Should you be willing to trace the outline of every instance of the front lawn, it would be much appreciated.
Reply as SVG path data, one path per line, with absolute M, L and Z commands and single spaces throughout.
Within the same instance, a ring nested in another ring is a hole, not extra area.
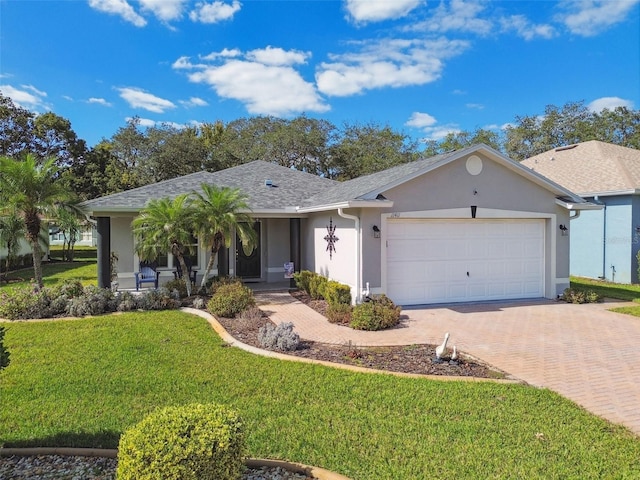
M 519 385 L 437 381 L 352 372 L 261 357 L 224 345 L 206 321 L 179 311 L 122 314 L 77 320 L 6 323 L 5 343 L 12 357 L 9 367 L 0 372 L 0 446 L 57 446 L 116 447 L 120 433 L 157 407 L 195 402 L 220 402 L 238 409 L 246 421 L 250 456 L 279 458 L 326 467 L 357 480 L 451 478 L 578 478 L 582 479 L 640 478 L 640 439 L 623 428 L 609 424 L 550 391 Z

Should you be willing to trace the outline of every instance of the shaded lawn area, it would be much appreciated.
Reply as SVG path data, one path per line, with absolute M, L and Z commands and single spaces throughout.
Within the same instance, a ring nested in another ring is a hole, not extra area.
M 12 357 L 9 367 L 0 373 L 0 446 L 57 446 L 116 447 L 121 432 L 158 407 L 196 402 L 219 402 L 238 409 L 246 422 L 250 456 L 281 458 L 335 470 L 356 480 L 446 478 L 578 478 L 583 479 L 640 478 L 640 438 L 589 413 L 551 391 L 520 385 L 437 381 L 358 373 L 261 357 L 224 345 L 205 320 L 180 311 L 131 313 L 75 320 L 6 323 L 5 343 Z
M 604 298 L 616 299 L 626 301 L 632 301 L 640 304 L 640 285 L 636 284 L 616 284 L 597 280 L 578 277 L 571 277 L 571 287 L 582 290 L 590 290 L 594 291 Z M 611 311 L 627 314 L 640 317 L 640 305 L 633 305 L 629 306 L 612 308 Z

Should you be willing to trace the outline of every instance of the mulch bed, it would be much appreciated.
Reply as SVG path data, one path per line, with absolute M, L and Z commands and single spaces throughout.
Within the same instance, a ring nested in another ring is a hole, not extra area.
M 435 363 L 435 345 L 424 344 L 416 345 L 384 347 L 362 347 L 354 345 L 332 345 L 302 339 L 298 350 L 291 352 L 279 352 L 290 355 L 331 362 L 389 371 L 419 374 L 489 378 L 508 378 L 507 374 L 477 360 L 469 358 L 462 351 L 456 365 L 447 361 L 440 363 Z M 272 323 L 266 315 L 244 316 L 236 318 L 217 318 L 223 326 L 236 340 L 263 349 L 258 340 L 258 330 L 264 325 Z M 292 291 L 294 297 L 322 314 L 326 311 L 326 302 L 311 299 L 304 292 Z

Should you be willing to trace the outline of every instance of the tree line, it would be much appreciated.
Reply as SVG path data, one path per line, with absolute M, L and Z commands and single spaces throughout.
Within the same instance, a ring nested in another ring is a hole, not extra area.
M 599 140 L 640 150 L 640 111 L 621 107 L 594 113 L 582 102 L 572 102 L 560 107 L 548 105 L 542 115 L 516 116 L 514 122 L 499 132 L 480 128 L 473 131 L 452 132 L 440 140 L 418 141 L 388 125 L 347 123 L 338 127 L 325 120 L 310 118 L 304 115 L 291 119 L 262 116 L 237 119 L 226 123 L 219 121 L 181 128 L 166 123 L 145 128 L 137 117 L 129 120 L 110 137 L 91 147 L 74 132 L 69 121 L 51 112 L 36 114 L 18 106 L 0 92 L 0 156 L 19 159 L 29 153 L 43 162 L 47 159 L 54 159 L 59 182 L 84 200 L 106 195 L 204 170 L 215 171 L 256 160 L 262 160 L 339 180 L 345 180 L 368 174 L 417 159 L 459 149 L 478 143 L 484 143 L 519 161 L 553 148 L 590 140 Z

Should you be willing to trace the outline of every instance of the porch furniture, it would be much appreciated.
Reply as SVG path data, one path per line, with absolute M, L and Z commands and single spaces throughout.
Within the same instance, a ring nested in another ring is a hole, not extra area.
M 188 271 L 188 277 L 193 285 L 196 281 L 197 269 L 193 269 L 193 266 L 191 262 L 188 258 L 184 258 Z M 175 280 L 183 277 L 182 267 L 181 267 L 180 263 L 176 261 L 176 269 L 174 272 Z
M 157 269 L 157 263 L 153 262 L 140 262 L 139 267 L 139 272 L 135 272 L 136 290 L 137 292 L 142 284 L 147 283 L 152 283 L 156 289 L 158 288 L 159 276 L 160 273 Z

